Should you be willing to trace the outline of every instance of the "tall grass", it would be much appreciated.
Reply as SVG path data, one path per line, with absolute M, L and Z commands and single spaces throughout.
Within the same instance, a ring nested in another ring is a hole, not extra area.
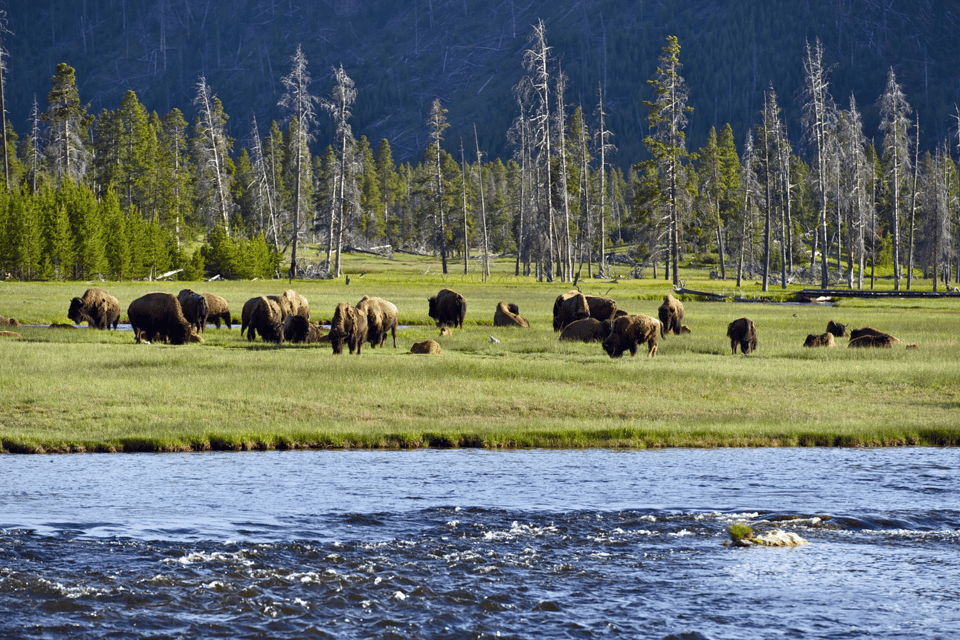
M 684 301 L 690 334 L 662 339 L 657 357 L 609 359 L 598 344 L 559 342 L 551 324 L 553 300 L 570 285 L 539 283 L 497 272 L 490 282 L 424 273 L 422 262 L 400 268 L 368 260 L 353 269 L 349 286 L 343 281 L 310 282 L 102 283 L 126 308 L 132 299 L 150 290 L 178 291 L 187 286 L 227 297 L 236 317 L 246 298 L 294 288 L 309 299 L 314 319 L 323 321 L 341 299 L 354 303 L 367 293 L 396 302 L 400 312 L 399 348 L 365 349 L 360 356 L 333 356 L 328 345 L 269 345 L 240 338 L 238 328 L 206 329 L 204 345 L 135 345 L 130 331 L 48 330 L 49 323 L 65 321 L 70 297 L 81 294 L 90 283 L 0 283 L 0 313 L 37 326 L 20 327 L 21 339 L 0 339 L 0 447 L 6 451 L 145 451 L 314 447 L 632 447 L 957 445 L 960 441 L 960 317 L 956 301 L 842 301 L 839 306 L 744 304 Z M 892 349 L 850 350 L 842 338 L 837 349 L 803 349 L 807 333 L 822 333 L 831 319 L 856 327 L 874 326 L 903 340 Z M 609 295 L 630 312 L 654 315 L 669 286 L 661 280 L 584 281 L 584 292 Z M 446 285 L 463 293 L 468 303 L 467 326 L 442 339 L 427 315 L 426 298 Z M 731 355 L 725 326 L 742 315 L 754 319 L 759 335 L 759 351 L 749 356 Z M 533 327 L 528 330 L 492 327 L 494 309 L 499 300 L 517 303 Z M 438 356 L 409 355 L 410 345 L 426 338 L 439 339 L 444 351 Z M 731 285 L 705 280 L 689 287 L 705 290 Z

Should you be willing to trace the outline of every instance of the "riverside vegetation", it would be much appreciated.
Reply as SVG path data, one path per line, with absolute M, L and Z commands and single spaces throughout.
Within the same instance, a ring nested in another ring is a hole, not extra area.
M 0 314 L 21 320 L 20 338 L 0 338 L 0 448 L 6 452 L 67 452 L 225 450 L 319 447 L 643 447 L 960 445 L 960 316 L 957 299 L 839 300 L 836 306 L 708 302 L 685 296 L 685 320 L 694 333 L 661 339 L 657 357 L 608 358 L 599 344 L 560 342 L 552 327 L 552 301 L 571 285 L 514 277 L 503 263 L 485 283 L 477 275 L 439 276 L 426 267 L 436 261 L 404 255 L 390 261 L 346 254 L 345 266 L 351 281 L 83 282 L 3 282 L 0 286 Z M 337 303 L 375 294 L 397 304 L 400 318 L 399 348 L 364 348 L 361 356 L 333 356 L 329 345 L 252 344 L 233 329 L 206 327 L 203 345 L 135 345 L 131 331 L 48 329 L 48 324 L 65 322 L 69 299 L 99 285 L 120 299 L 124 323 L 129 302 L 148 291 L 206 290 L 228 299 L 235 319 L 247 298 L 294 289 L 309 298 L 313 322 L 328 322 Z M 581 281 L 583 292 L 613 297 L 627 312 L 654 315 L 670 285 L 660 279 Z M 802 348 L 806 335 L 823 332 L 830 320 L 887 331 L 904 341 L 891 349 L 848 349 L 844 338 L 832 349 Z M 468 305 L 465 327 L 441 338 L 427 315 L 427 298 L 446 286 L 463 293 Z M 755 320 L 759 349 L 749 356 L 732 355 L 725 333 L 728 322 L 744 315 Z M 518 304 L 531 329 L 493 327 L 493 314 L 499 300 Z M 730 282 L 710 280 L 686 273 L 689 288 L 736 294 Z M 410 355 L 411 344 L 429 338 L 440 340 L 444 351 L 438 356 Z M 758 285 L 749 285 L 744 295 L 788 296 L 790 291 L 761 294 Z

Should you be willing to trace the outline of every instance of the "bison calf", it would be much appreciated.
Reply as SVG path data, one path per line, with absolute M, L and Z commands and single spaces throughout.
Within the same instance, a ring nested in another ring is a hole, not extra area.
M 757 338 L 755 326 L 752 320 L 744 317 L 733 321 L 728 326 L 727 335 L 730 339 L 731 343 L 732 353 L 736 354 L 738 346 L 743 354 L 746 355 L 756 350 L 757 346 Z
M 640 343 L 646 342 L 648 347 L 648 357 L 655 357 L 658 346 L 657 340 L 661 329 L 660 320 L 641 314 L 616 318 L 612 323 L 611 331 L 602 344 L 603 348 L 611 358 L 619 358 L 628 349 L 633 357 Z

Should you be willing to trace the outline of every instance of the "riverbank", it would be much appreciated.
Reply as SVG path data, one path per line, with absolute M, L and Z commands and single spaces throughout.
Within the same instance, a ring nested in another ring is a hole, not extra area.
M 334 356 L 328 345 L 270 345 L 240 337 L 238 328 L 207 328 L 202 346 L 135 345 L 131 332 L 49 328 L 45 325 L 65 321 L 70 297 L 84 292 L 85 283 L 0 283 L 0 313 L 39 325 L 15 328 L 22 338 L 0 338 L 0 356 L 6 367 L 0 382 L 0 451 L 17 453 L 248 450 L 305 448 L 542 447 L 911 446 L 957 446 L 960 440 L 956 418 L 960 400 L 960 317 L 954 300 L 840 300 L 837 306 L 717 303 L 688 299 L 684 302 L 690 334 L 661 339 L 657 356 L 610 359 L 598 344 L 559 342 L 552 328 L 552 301 L 571 286 L 512 279 L 483 283 L 426 276 L 402 281 L 373 274 L 346 282 L 107 283 L 102 286 L 119 298 L 123 311 L 133 298 L 149 290 L 175 291 L 188 287 L 225 296 L 237 316 L 243 302 L 254 295 L 278 294 L 290 286 L 309 298 L 314 321 L 328 320 L 339 300 L 355 303 L 364 295 L 378 295 L 396 303 L 401 313 L 397 347 L 365 348 L 360 356 Z M 627 312 L 654 315 L 669 285 L 661 281 L 582 282 L 584 293 L 614 297 Z M 844 338 L 832 350 L 801 347 L 808 334 L 824 332 L 830 319 L 857 328 L 871 325 L 902 340 L 891 349 L 848 349 Z M 442 338 L 427 316 L 426 298 L 445 286 L 461 291 L 468 301 L 467 323 Z M 743 315 L 755 320 L 759 349 L 749 356 L 731 355 L 726 324 Z M 532 329 L 494 328 L 493 313 L 499 300 L 518 304 Z M 437 338 L 444 352 L 434 357 L 409 354 L 412 343 Z

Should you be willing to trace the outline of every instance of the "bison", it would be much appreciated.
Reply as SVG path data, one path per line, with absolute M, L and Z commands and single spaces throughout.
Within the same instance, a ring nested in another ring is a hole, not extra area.
M 208 315 L 208 305 L 205 297 L 197 293 L 190 289 L 182 289 L 177 296 L 184 316 L 194 327 L 198 334 L 202 332 L 207 321 Z
M 128 317 L 138 344 L 142 341 L 167 341 L 175 345 L 185 344 L 195 335 L 191 323 L 184 317 L 178 298 L 170 293 L 152 292 L 134 300 L 128 307 Z
M 602 322 L 593 318 L 584 319 L 575 321 L 566 326 L 561 333 L 559 340 L 581 341 L 586 343 L 602 341 L 609 334 L 613 324 L 613 321 Z
M 850 333 L 851 342 L 861 337 L 870 336 L 889 338 L 891 343 L 896 342 L 900 342 L 900 340 L 887 333 L 880 331 L 870 327 L 863 327 L 865 328 L 852 330 Z
M 247 341 L 253 341 L 258 333 L 265 342 L 282 343 L 284 335 L 282 314 L 280 304 L 269 296 L 260 296 L 253 305 L 250 311 L 249 325 L 247 329 Z
M 733 321 L 728 325 L 727 334 L 731 342 L 732 353 L 736 354 L 738 346 L 743 354 L 746 355 L 756 350 L 757 346 L 757 338 L 755 326 L 752 320 L 745 317 Z
M 71 301 L 68 311 L 68 318 L 77 325 L 86 320 L 89 327 L 98 329 L 117 328 L 120 314 L 120 305 L 118 299 L 99 288 L 88 288 L 81 297 L 74 297 Z
M 440 354 L 442 351 L 441 345 L 437 341 L 430 339 L 416 343 L 411 347 L 411 353 L 416 354 L 424 354 L 431 355 Z
M 833 336 L 837 338 L 850 337 L 850 334 L 847 328 L 844 324 L 837 323 L 832 320 L 828 322 L 826 330 L 829 333 L 833 334 Z
M 372 348 L 384 345 L 388 332 L 392 334 L 394 348 L 397 348 L 396 333 L 398 325 L 398 309 L 393 303 L 378 297 L 365 296 L 358 302 L 357 307 L 361 314 L 365 315 L 367 324 L 366 338 Z
M 519 314 L 519 310 L 518 305 L 501 301 L 498 304 L 494 316 L 494 326 L 501 327 L 511 327 L 530 328 L 529 322 Z
M 232 328 L 232 321 L 229 306 L 226 300 L 220 296 L 210 293 L 201 293 L 207 303 L 207 323 L 214 323 L 219 330 L 222 320 L 228 328 Z
M 617 304 L 613 299 L 607 297 L 587 295 L 584 296 L 588 309 L 589 317 L 593 318 L 602 322 L 608 320 L 612 320 L 617 314 L 618 309 Z
M 299 315 L 309 320 L 310 316 L 310 311 L 309 304 L 306 298 L 292 289 L 289 289 L 284 291 L 279 298 L 280 305 L 284 312 L 284 318 L 290 314 Z
M 834 334 L 829 331 L 819 335 L 813 334 L 808 335 L 803 345 L 805 347 L 835 347 L 836 345 L 834 337 Z
M 242 307 L 241 316 L 241 324 L 240 335 L 243 336 L 245 331 L 249 325 L 252 312 L 255 306 L 259 305 L 259 297 L 255 297 L 246 301 Z
M 287 316 L 283 326 L 283 332 L 284 340 L 294 343 L 315 343 L 320 342 L 323 336 L 319 326 L 310 322 L 301 315 L 292 314 Z
M 580 292 L 576 290 L 572 290 L 560 295 L 556 298 L 553 310 L 553 325 L 554 331 L 562 331 L 566 326 L 575 321 L 591 317 L 588 303 L 586 297 Z
M 0 315 L 0 326 L 12 326 L 16 327 L 21 326 L 20 321 L 14 318 L 8 318 Z
M 333 352 L 338 355 L 343 353 L 344 341 L 348 345 L 350 353 L 360 355 L 363 342 L 367 339 L 367 318 L 360 310 L 346 302 L 340 302 L 336 308 L 331 323 L 331 329 L 329 334 Z
M 428 299 L 428 314 L 436 323 L 438 327 L 448 326 L 462 328 L 466 312 L 466 303 L 462 295 L 449 289 L 442 289 L 437 295 Z
M 900 341 L 888 334 L 880 333 L 878 334 L 863 334 L 850 340 L 848 347 L 855 348 L 892 348 L 892 344 Z
M 646 342 L 648 347 L 648 357 L 655 357 L 658 347 L 658 335 L 661 329 L 661 324 L 658 319 L 642 314 L 618 317 L 613 321 L 610 333 L 604 340 L 602 345 L 607 354 L 612 358 L 619 358 L 627 349 L 635 357 L 639 343 Z
M 679 336 L 682 332 L 682 322 L 684 315 L 684 308 L 682 303 L 670 294 L 667 294 L 658 310 L 658 314 L 661 324 L 661 337 L 665 337 L 667 334 L 672 333 Z

